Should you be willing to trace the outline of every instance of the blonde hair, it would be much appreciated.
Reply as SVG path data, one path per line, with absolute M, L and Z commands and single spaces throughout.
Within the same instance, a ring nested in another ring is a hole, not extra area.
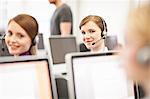
M 131 10 L 131 12 L 129 14 L 128 18 L 128 22 L 132 24 L 136 30 L 136 32 L 133 32 L 133 33 L 135 37 L 139 37 L 142 44 L 143 45 L 147 45 L 147 43 L 150 44 L 150 4 L 146 5 L 143 5 L 138 7 L 138 8 Z

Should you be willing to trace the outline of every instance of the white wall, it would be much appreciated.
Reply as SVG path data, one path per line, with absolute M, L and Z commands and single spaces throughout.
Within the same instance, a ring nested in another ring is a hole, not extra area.
M 6 5 L 7 1 L 3 0 L 0 0 L 0 31 L 2 31 L 3 32 L 5 28 L 6 18 L 6 12 L 7 14 L 6 9 Z
M 123 29 L 125 24 L 125 20 L 127 16 L 128 10 L 129 12 L 130 5 L 129 0 L 68 0 L 70 1 L 69 4 L 70 5 L 73 5 L 73 1 L 74 3 L 75 1 L 74 6 L 70 6 L 73 8 L 71 9 L 76 9 L 74 13 L 74 20 L 76 23 L 74 27 L 74 35 L 76 35 L 78 39 L 78 43 L 82 42 L 82 38 L 81 34 L 79 30 L 79 24 L 82 19 L 86 16 L 91 14 L 98 15 L 102 17 L 103 17 L 107 24 L 108 31 L 108 35 L 117 35 L 119 39 L 118 39 L 120 43 L 123 43 Z
M 65 2 L 71 7 L 73 14 L 74 30 L 74 34 L 77 38 L 78 43 L 82 42 L 81 34 L 79 30 L 79 24 L 82 19 L 86 16 L 90 14 L 93 14 L 101 16 L 104 18 L 107 24 L 108 28 L 108 35 L 117 35 L 119 39 L 119 42 L 122 43 L 123 41 L 122 36 L 123 38 L 123 29 L 125 24 L 125 20 L 128 12 L 131 7 L 135 7 L 139 5 L 139 0 L 62 0 Z M 2 7 L 6 7 L 7 11 L 5 13 L 4 9 L 2 13 L 0 16 L 0 18 L 3 18 L 3 21 L 1 21 L 2 26 L 1 24 L 0 28 L 2 27 L 6 27 L 7 23 L 8 20 L 13 17 L 20 13 L 28 13 L 34 16 L 37 20 L 39 24 L 39 32 L 44 33 L 45 38 L 50 36 L 50 20 L 53 13 L 55 9 L 55 6 L 51 4 L 49 4 L 48 0 L 2 0 L 3 2 L 1 3 L 6 4 L 6 5 Z M 150 0 L 143 0 L 146 1 L 150 1 Z
M 39 24 L 39 32 L 42 33 L 48 37 L 50 34 L 50 19 L 53 12 L 55 8 L 54 6 L 49 4 L 48 0 L 7 0 L 8 4 L 7 2 L 7 21 L 11 18 L 17 15 L 18 14 L 22 13 L 26 13 L 31 15 L 35 17 L 37 20 Z

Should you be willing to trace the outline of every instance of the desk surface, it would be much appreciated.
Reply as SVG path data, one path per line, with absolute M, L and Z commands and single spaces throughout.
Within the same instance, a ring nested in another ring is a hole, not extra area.
M 66 73 L 67 73 L 67 71 L 66 64 L 64 63 L 62 64 L 53 64 L 52 68 L 53 70 L 54 75 L 60 75 Z

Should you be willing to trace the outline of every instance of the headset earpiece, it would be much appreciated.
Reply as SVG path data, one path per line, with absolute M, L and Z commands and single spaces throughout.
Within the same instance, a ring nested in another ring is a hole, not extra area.
M 32 45 L 35 46 L 39 41 L 39 37 L 37 36 L 39 35 L 35 36 L 34 40 L 32 41 Z
M 101 34 L 101 36 L 104 40 L 107 36 L 107 32 L 103 31 Z
M 137 60 L 140 64 L 145 65 L 150 65 L 150 46 L 145 46 L 145 47 L 139 50 L 136 57 L 137 57 Z
M 107 36 L 107 25 L 104 19 L 101 17 L 102 22 L 103 26 L 103 30 L 101 34 L 101 36 L 104 40 Z

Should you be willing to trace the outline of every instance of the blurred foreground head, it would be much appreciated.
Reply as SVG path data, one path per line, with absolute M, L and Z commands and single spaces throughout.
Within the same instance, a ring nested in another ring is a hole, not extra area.
M 129 14 L 126 27 L 125 30 L 125 36 L 126 46 L 123 51 L 124 61 L 124 65 L 129 77 L 135 81 L 136 81 L 142 85 L 143 85 L 144 88 L 146 92 L 146 94 L 149 94 L 150 96 L 150 3 L 149 5 L 145 5 L 139 6 L 139 7 L 132 10 Z

